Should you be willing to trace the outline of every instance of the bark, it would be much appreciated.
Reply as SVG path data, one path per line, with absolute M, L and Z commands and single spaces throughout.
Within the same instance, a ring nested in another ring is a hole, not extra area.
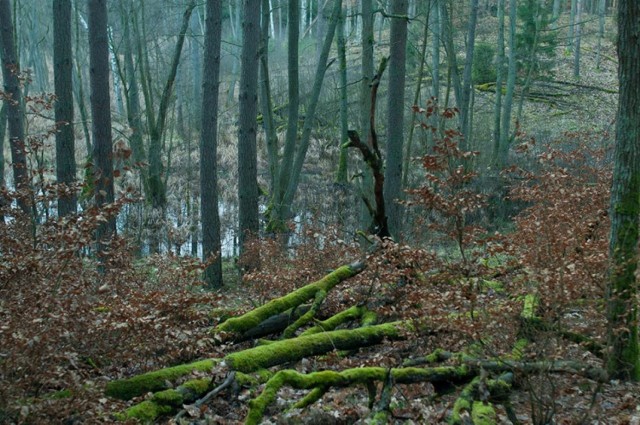
M 335 181 L 340 185 L 346 185 L 348 176 L 348 153 L 347 149 L 344 145 L 348 139 L 348 93 L 347 86 L 348 82 L 347 69 L 347 60 L 346 56 L 347 50 L 345 34 L 345 29 L 346 9 L 342 8 L 337 29 L 337 42 L 339 62 L 339 72 L 340 84 L 339 88 L 340 98 L 340 153 Z
M 77 199 L 74 184 L 76 180 L 75 142 L 73 121 L 74 117 L 72 77 L 72 67 L 71 8 L 71 0 L 54 0 L 53 5 L 54 27 L 54 81 L 56 98 L 55 109 L 55 119 L 58 129 L 56 136 L 56 175 L 58 184 L 65 185 L 58 198 L 58 215 L 63 216 L 77 213 Z
M 114 189 L 112 156 L 113 158 L 111 121 L 109 77 L 109 54 L 107 24 L 107 7 L 106 0 L 88 0 L 90 62 L 91 108 L 92 115 L 93 151 L 92 155 L 93 163 L 92 170 L 95 205 L 99 208 L 106 204 L 114 202 Z M 115 235 L 116 229 L 115 217 L 109 217 L 107 222 L 99 225 L 96 236 L 100 255 L 106 248 L 104 244 L 109 238 Z
M 24 107 L 19 79 L 20 70 L 17 53 L 15 48 L 14 31 L 14 25 L 12 18 L 10 0 L 0 0 L 0 34 L 3 80 L 4 78 L 4 92 L 10 97 L 3 102 L 7 105 L 7 116 L 14 184 L 18 194 L 18 205 L 24 214 L 31 214 L 29 197 L 30 183 L 28 174 L 25 145 L 24 118 Z
M 269 0 L 262 0 L 262 13 L 261 28 L 260 51 L 260 104 L 262 116 L 262 123 L 265 134 L 270 180 L 270 192 L 272 196 L 279 185 L 278 180 L 278 137 L 274 120 L 273 105 L 269 73 L 269 20 L 272 16 L 269 4 Z
M 494 141 L 493 152 L 493 162 L 497 169 L 501 170 L 505 164 L 500 163 L 500 149 L 502 125 L 501 121 L 502 107 L 502 101 L 504 66 L 505 49 L 504 42 L 505 8 L 505 0 L 498 0 L 497 8 L 498 20 L 498 29 L 496 69 L 496 88 L 495 92 L 496 96 L 494 114 L 494 122 L 493 137 Z
M 239 241 L 240 255 L 244 254 L 246 247 L 246 242 L 252 237 L 256 237 L 259 230 L 258 191 L 257 172 L 257 149 L 256 145 L 257 125 L 257 110 L 258 74 L 260 30 L 260 0 L 243 0 L 243 21 L 242 26 L 243 42 L 242 46 L 239 107 L 238 162 Z M 259 259 L 253 259 L 250 269 L 258 266 Z
M 517 69 L 516 62 L 516 19 L 517 11 L 516 0 L 509 0 L 509 48 L 508 69 L 506 89 L 502 114 L 502 125 L 500 137 L 500 143 L 498 151 L 498 163 L 502 168 L 507 164 L 510 141 L 512 106 L 515 89 Z
M 361 70 L 362 80 L 360 90 L 360 110 L 359 123 L 360 133 L 368 140 L 370 132 L 371 92 L 371 84 L 373 80 L 375 71 L 374 66 L 374 16 L 372 0 L 361 0 L 362 29 L 361 40 L 362 51 Z M 360 212 L 360 217 L 359 221 L 362 227 L 367 227 L 370 223 L 370 210 L 365 206 L 369 205 L 368 196 L 373 190 L 373 178 L 370 170 L 366 166 L 363 171 L 363 177 L 361 183 L 361 192 L 365 201 Z
M 398 201 L 403 199 L 402 174 L 402 162 L 404 138 L 404 109 L 406 62 L 407 25 L 407 14 L 408 2 L 404 0 L 392 0 L 391 13 L 396 16 L 391 20 L 390 42 L 388 108 L 387 113 L 387 139 L 384 195 L 387 212 L 389 233 L 399 241 L 402 230 L 404 208 Z
M 631 380 L 640 380 L 640 354 L 638 344 L 638 308 L 637 301 L 638 283 L 635 275 L 638 263 L 638 249 L 640 205 L 640 115 L 640 29 L 637 24 L 637 18 L 640 14 L 640 3 L 633 0 L 618 0 L 618 58 L 619 62 L 618 77 L 620 90 L 616 124 L 616 142 L 610 212 L 611 224 L 609 255 L 612 262 L 607 290 L 607 316 L 609 325 L 608 334 L 610 354 L 607 364 L 608 370 L 613 377 Z
M 213 288 L 223 286 L 222 271 L 220 224 L 218 205 L 217 160 L 219 79 L 222 23 L 222 0 L 207 0 L 206 11 L 203 71 L 203 75 L 208 76 L 203 81 L 202 94 L 200 148 L 200 172 L 201 216 L 203 261 L 209 261 L 211 256 L 217 257 L 208 266 L 205 271 L 204 278 L 206 285 Z
M 471 10 L 468 27 L 467 39 L 466 46 L 467 44 L 461 94 L 461 98 L 457 99 L 459 101 L 460 117 L 460 124 L 463 137 L 460 144 L 460 149 L 466 151 L 471 144 L 471 116 L 472 112 L 471 97 L 471 92 L 473 88 L 472 83 L 472 69 L 475 46 L 475 36 L 477 23 L 478 9 L 478 0 L 471 0 Z M 455 54 L 455 52 L 450 52 L 450 54 Z

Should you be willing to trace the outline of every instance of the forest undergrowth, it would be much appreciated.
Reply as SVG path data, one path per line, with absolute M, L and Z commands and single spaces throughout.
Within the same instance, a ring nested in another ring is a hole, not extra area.
M 509 359 L 516 362 L 574 361 L 586 367 L 601 368 L 605 350 L 604 290 L 607 269 L 609 181 L 611 177 L 609 152 L 598 147 L 605 134 L 570 133 L 552 146 L 538 146 L 533 139 L 520 140 L 518 164 L 499 177 L 509 189 L 508 203 L 517 211 L 512 229 L 504 234 L 482 228 L 498 211 L 488 212 L 489 204 L 462 163 L 474 154 L 459 151 L 453 138 L 445 138 L 423 160 L 425 186 L 411 192 L 406 206 L 419 218 L 415 223 L 433 235 L 428 246 L 412 246 L 387 240 L 375 242 L 377 249 L 364 251 L 354 240 L 343 240 L 337 227 L 309 226 L 287 247 L 275 239 L 255 240 L 247 255 L 253 265 L 239 278 L 244 260 L 226 265 L 228 287 L 217 293 L 199 287 L 203 264 L 189 257 L 161 256 L 139 259 L 125 240 L 116 239 L 110 244 L 107 271 L 101 274 L 90 254 L 93 232 L 107 215 L 116 213 L 127 202 L 124 198 L 103 211 L 89 210 L 76 218 L 50 219 L 37 226 L 13 209 L 4 209 L 5 221 L 0 234 L 0 423 L 109 423 L 132 404 L 103 395 L 107 382 L 199 359 L 219 358 L 252 346 L 252 342 L 233 342 L 211 331 L 214 326 L 320 278 L 340 266 L 361 259 L 366 268 L 328 293 L 315 318 L 319 321 L 355 305 L 376 313 L 378 323 L 409 320 L 415 329 L 406 336 L 350 352 L 335 351 L 287 366 L 301 373 L 325 370 L 340 371 L 368 366 L 395 368 L 438 351 L 461 353 L 479 359 Z M 514 383 L 507 402 L 495 404 L 497 423 L 640 423 L 638 387 L 632 384 L 596 379 L 578 371 L 542 371 L 527 373 L 513 365 Z M 304 396 L 300 389 L 282 388 L 266 413 L 267 423 L 364 423 L 369 414 L 368 389 L 355 385 L 330 389 L 321 400 L 307 408 L 288 410 L 290 403 Z M 429 382 L 393 385 L 388 389 L 390 420 L 395 423 L 437 423 L 450 421 L 458 390 L 445 391 Z M 197 408 L 187 404 L 183 419 L 163 418 L 174 423 L 239 423 L 245 420 L 250 400 L 259 395 L 262 385 L 237 385 Z M 224 376 L 215 372 L 195 374 L 219 382 Z

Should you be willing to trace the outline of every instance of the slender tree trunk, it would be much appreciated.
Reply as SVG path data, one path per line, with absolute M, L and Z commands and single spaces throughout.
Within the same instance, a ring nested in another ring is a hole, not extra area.
M 575 40 L 574 63 L 573 74 L 576 79 L 580 77 L 581 41 L 582 18 L 583 0 L 577 0 L 576 11 L 576 17 Z
M 432 5 L 432 10 L 431 15 L 433 16 L 432 25 L 433 29 L 432 52 L 432 95 L 438 102 L 440 94 L 440 65 L 441 31 L 441 23 L 440 2 L 443 0 L 433 0 Z
M 112 159 L 113 155 L 112 144 L 109 74 L 109 52 L 107 26 L 108 21 L 106 0 L 88 0 L 88 18 L 90 57 L 90 73 L 93 144 L 93 163 L 92 170 L 94 182 L 94 193 L 95 205 L 99 208 L 106 204 L 114 202 L 114 188 Z M 101 255 L 106 248 L 105 244 L 116 232 L 116 222 L 115 217 L 109 217 L 107 222 L 99 225 L 96 236 L 98 243 L 98 251 Z
M 460 148 L 465 151 L 471 144 L 471 132 L 469 131 L 471 110 L 470 112 L 470 105 L 472 85 L 472 69 L 475 46 L 475 36 L 477 23 L 478 9 L 478 0 L 471 0 L 471 10 L 468 27 L 466 48 L 465 65 L 463 75 L 463 79 L 461 95 L 459 108 L 460 110 L 460 119 L 463 138 Z
M 156 119 L 150 127 L 148 159 L 149 163 L 148 176 L 148 191 L 147 196 L 150 201 L 152 209 L 157 212 L 153 215 L 164 218 L 166 203 L 166 187 L 164 183 L 164 168 L 162 160 L 162 139 L 165 129 L 166 120 L 173 92 L 174 85 L 186 34 L 193 9 L 197 6 L 195 0 L 191 0 L 188 4 L 183 16 L 182 24 L 180 29 L 168 75 L 162 95 Z M 150 243 L 150 250 L 154 253 L 159 252 L 159 228 L 151 230 L 152 235 Z M 151 108 L 151 104 L 147 104 L 147 109 Z M 147 76 L 149 71 L 147 67 Z
M 339 145 L 340 149 L 338 165 L 336 176 L 336 183 L 343 186 L 347 184 L 348 164 L 348 149 L 345 145 L 348 140 L 348 93 L 347 86 L 348 82 L 347 73 L 346 43 L 345 30 L 346 8 L 342 8 L 337 29 L 337 41 L 339 65 L 339 77 L 340 85 L 339 89 L 340 95 L 340 134 Z
M 368 142 L 371 131 L 370 122 L 371 100 L 371 85 L 374 74 L 374 23 L 373 0 L 361 0 L 362 30 L 361 39 L 362 53 L 361 66 L 362 80 L 360 90 L 360 132 Z M 373 177 L 372 172 L 369 167 L 365 167 L 362 171 L 361 191 L 364 198 L 369 202 L 368 196 L 373 194 L 374 188 Z M 370 223 L 370 214 L 365 202 L 362 202 L 359 215 L 361 228 L 366 228 Z
M 327 67 L 328 58 L 334 36 L 342 5 L 342 0 L 334 0 L 331 16 L 319 61 L 316 70 L 313 87 L 309 99 L 306 110 L 306 114 L 300 139 L 299 149 L 297 150 L 290 178 L 283 199 L 280 218 L 287 219 L 291 216 L 291 208 L 294 197 L 296 193 L 307 151 L 309 146 L 315 113 L 316 108 L 318 103 Z
M 496 61 L 496 97 L 494 113 L 494 122 L 493 137 L 494 141 L 493 152 L 493 162 L 499 169 L 505 164 L 500 164 L 499 158 L 501 135 L 502 94 L 503 90 L 504 61 L 505 57 L 504 35 L 505 15 L 505 0 L 498 0 L 497 8 L 498 20 L 497 58 Z
M 396 17 L 392 19 L 390 37 L 389 84 L 387 118 L 387 140 L 385 178 L 384 195 L 387 212 L 389 230 L 392 236 L 399 240 L 402 232 L 403 209 L 398 200 L 403 199 L 402 176 L 402 160 L 404 137 L 404 103 L 406 64 L 407 20 L 404 16 L 408 13 L 408 0 L 392 0 L 391 13 L 396 16 L 403 16 L 403 18 Z
M 243 39 L 242 48 L 239 105 L 240 111 L 238 141 L 238 168 L 239 234 L 240 256 L 245 252 L 246 244 L 250 237 L 257 236 L 259 229 L 258 193 L 257 170 L 257 157 L 256 138 L 257 132 L 258 72 L 260 32 L 260 0 L 243 0 L 243 14 L 242 31 Z
M 217 170 L 217 136 L 220 60 L 222 23 L 222 0 L 207 0 L 206 7 L 203 71 L 203 75 L 208 77 L 203 80 L 202 93 L 200 155 L 201 226 L 202 232 L 203 261 L 207 261 L 212 256 L 218 257 L 205 270 L 204 278 L 208 287 L 219 287 L 223 285 L 222 274 L 220 224 L 218 205 Z
M 508 68 L 507 81 L 502 118 L 502 125 L 500 137 L 500 142 L 498 158 L 499 167 L 506 165 L 508 156 L 510 141 L 510 133 L 512 109 L 513 100 L 515 89 L 517 68 L 516 63 L 516 19 L 517 11 L 516 0 L 509 0 L 509 49 Z
M 14 27 L 12 19 L 10 0 L 0 0 L 0 36 L 2 59 L 2 69 L 5 93 L 10 96 L 10 100 L 5 100 L 7 107 L 7 116 L 14 183 L 15 188 L 18 192 L 18 205 L 25 214 L 31 214 L 29 197 L 30 184 L 27 165 L 25 145 L 24 118 L 24 109 L 21 90 L 18 76 L 20 72 L 14 38 Z
M 289 0 L 287 29 L 288 35 L 288 109 L 288 120 L 283 154 L 279 170 L 278 183 L 273 193 L 270 207 L 271 217 L 269 218 L 268 231 L 278 233 L 285 231 L 285 222 L 286 218 L 282 216 L 281 212 L 283 208 L 283 198 L 290 179 L 298 133 L 299 101 L 299 31 L 300 11 L 299 0 Z
M 637 301 L 638 285 L 636 274 L 638 263 L 638 249 L 640 206 L 640 119 L 640 44 L 638 44 L 639 31 L 637 20 L 640 15 L 640 3 L 635 0 L 618 0 L 618 56 L 619 101 L 616 124 L 616 146 L 614 160 L 614 173 L 612 186 L 610 215 L 611 219 L 610 250 L 611 268 L 609 282 L 607 289 L 607 314 L 609 326 L 608 334 L 610 351 L 607 366 L 612 377 L 633 380 L 640 380 L 640 359 L 638 335 L 638 305 Z
M 269 0 L 262 0 L 261 38 L 260 43 L 260 104 L 263 120 L 263 125 L 265 133 L 266 147 L 269 167 L 270 183 L 270 193 L 272 196 L 278 184 L 278 175 L 279 171 L 278 154 L 278 138 L 275 126 L 273 112 L 273 105 L 271 91 L 269 67 L 269 20 L 271 15 L 269 5 Z
M 596 69 L 600 69 L 601 63 L 601 59 L 602 41 L 604 37 L 605 25 L 606 0 L 599 0 L 598 11 L 598 19 L 599 23 L 598 30 L 598 38 L 596 52 Z
M 430 30 L 429 25 L 429 21 L 433 1 L 429 0 L 426 4 L 426 12 L 419 63 L 419 67 L 417 77 L 417 82 L 412 105 L 419 105 L 422 89 L 423 75 L 424 75 L 426 63 L 426 56 L 428 41 L 428 35 Z M 414 109 L 411 113 L 411 119 L 408 131 L 407 144 L 403 166 L 402 188 L 407 188 L 410 171 L 410 163 L 413 153 L 413 145 L 415 122 L 417 113 Z
M 54 83 L 57 100 L 55 106 L 55 119 L 59 129 L 56 135 L 56 165 L 57 183 L 72 187 L 76 180 L 75 141 L 73 123 L 74 113 L 73 102 L 72 69 L 71 0 L 53 0 L 54 32 Z M 70 192 L 61 193 L 58 198 L 58 215 L 63 216 L 76 213 L 77 209 L 77 199 L 74 187 Z

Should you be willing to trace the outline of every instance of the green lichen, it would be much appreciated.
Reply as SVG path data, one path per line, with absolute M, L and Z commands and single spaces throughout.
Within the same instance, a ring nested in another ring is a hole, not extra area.
M 300 305 L 314 297 L 318 291 L 323 291 L 327 292 L 344 280 L 355 275 L 362 270 L 362 266 L 356 265 L 345 265 L 328 274 L 318 281 L 305 286 L 294 291 L 280 298 L 275 299 L 239 317 L 229 319 L 219 325 L 213 332 L 226 332 L 230 333 L 241 334 L 257 326 L 263 321 L 274 315 L 279 314 L 289 309 Z
M 170 382 L 193 371 L 209 371 L 220 361 L 217 359 L 208 359 L 192 363 L 180 365 L 132 377 L 128 379 L 112 381 L 107 384 L 105 392 L 108 396 L 125 400 L 148 393 L 166 389 L 167 382 Z
M 225 358 L 225 362 L 234 370 L 246 373 L 250 373 L 259 369 L 267 368 L 292 361 L 297 361 L 303 358 L 326 353 L 335 350 L 348 350 L 378 344 L 386 338 L 396 339 L 401 337 L 401 332 L 409 326 L 403 322 L 394 322 L 368 327 L 349 330 L 339 330 L 303 336 L 286 340 L 273 342 L 272 344 L 259 346 L 239 352 L 229 354 Z

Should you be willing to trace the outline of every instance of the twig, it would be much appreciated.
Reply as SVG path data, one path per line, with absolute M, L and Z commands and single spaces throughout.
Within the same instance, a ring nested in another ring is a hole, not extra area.
M 231 371 L 227 376 L 222 384 L 212 390 L 203 397 L 195 402 L 193 405 L 196 407 L 199 407 L 208 402 L 208 401 L 233 383 L 235 379 L 235 371 Z M 177 420 L 184 416 L 187 411 L 186 409 L 182 409 L 175 417 L 174 419 L 177 423 Z

